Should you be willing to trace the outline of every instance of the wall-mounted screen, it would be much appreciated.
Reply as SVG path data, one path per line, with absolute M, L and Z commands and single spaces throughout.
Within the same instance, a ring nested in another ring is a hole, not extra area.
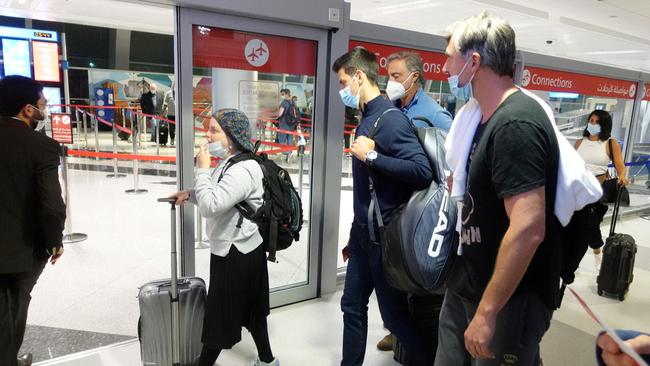
M 58 54 L 58 43 L 33 41 L 32 44 L 34 63 L 34 71 L 35 79 L 39 81 L 60 82 L 60 78 Z
M 30 62 L 29 42 L 25 40 L 2 39 L 2 43 L 4 67 L 4 71 L 3 75 L 21 75 L 27 77 L 32 77 Z

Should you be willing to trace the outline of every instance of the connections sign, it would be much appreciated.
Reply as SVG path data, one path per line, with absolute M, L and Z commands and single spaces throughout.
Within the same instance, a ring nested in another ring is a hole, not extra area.
M 569 72 L 558 71 L 534 67 L 525 67 L 522 79 L 522 86 L 527 89 L 560 92 L 571 92 L 585 95 L 605 97 L 621 99 L 634 99 L 636 95 L 637 84 L 631 81 L 614 79 Z

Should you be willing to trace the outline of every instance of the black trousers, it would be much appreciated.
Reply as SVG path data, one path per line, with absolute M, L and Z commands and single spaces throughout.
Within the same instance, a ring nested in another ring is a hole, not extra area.
M 26 326 L 29 304 L 31 300 L 31 292 L 47 262 L 47 259 L 43 260 L 34 260 L 33 268 L 31 272 L 4 274 L 0 274 L 0 365 L 14 366 L 24 337 Z

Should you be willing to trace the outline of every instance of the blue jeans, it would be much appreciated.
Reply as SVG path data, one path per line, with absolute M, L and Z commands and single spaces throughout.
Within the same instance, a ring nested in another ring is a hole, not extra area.
M 157 123 L 157 119 L 151 118 L 152 117 L 147 117 L 147 120 L 150 121 L 151 127 L 151 140 L 155 142 L 156 141 Z
M 617 335 L 624 341 L 626 341 L 635 338 L 640 335 L 648 335 L 648 333 L 644 333 L 636 331 L 628 330 L 616 330 Z M 596 359 L 599 366 L 606 366 L 602 358 L 602 354 L 603 350 L 596 345 Z M 645 362 L 650 364 L 650 354 L 640 355 Z M 599 336 L 603 334 L 604 332 L 600 332 Z
M 348 244 L 349 258 L 341 306 L 344 321 L 342 366 L 355 366 L 363 364 L 366 346 L 368 323 L 368 304 L 371 293 L 375 289 L 381 315 L 385 325 L 400 341 L 404 346 L 409 354 L 415 356 L 411 365 L 416 366 L 424 365 L 432 366 L 434 357 L 433 350 L 425 347 L 424 338 L 420 335 L 414 319 L 409 312 L 408 307 L 407 294 L 389 287 L 384 276 L 381 249 L 379 245 L 370 243 L 367 226 L 353 223 Z
M 289 134 L 283 133 L 278 132 L 278 142 L 281 144 L 293 146 L 294 145 L 293 140 L 293 135 Z M 294 131 L 296 126 L 292 126 L 283 122 L 279 122 L 279 129 L 284 130 L 290 131 Z M 291 153 L 290 152 L 286 152 L 283 154 L 287 155 Z

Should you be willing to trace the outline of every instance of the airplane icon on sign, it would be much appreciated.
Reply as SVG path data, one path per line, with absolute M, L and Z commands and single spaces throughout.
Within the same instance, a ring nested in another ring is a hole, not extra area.
M 269 59 L 270 53 L 270 49 L 266 43 L 262 40 L 258 39 L 249 40 L 244 48 L 244 56 L 247 62 L 254 67 L 260 67 L 267 63 Z
M 260 45 L 255 51 L 259 56 L 263 55 L 263 54 L 268 52 L 264 47 L 264 46 L 261 42 Z
M 259 57 L 268 52 L 264 47 L 264 46 L 261 42 L 259 46 L 259 47 L 255 49 L 253 49 L 249 55 L 246 56 L 251 60 L 249 61 L 256 61 Z

